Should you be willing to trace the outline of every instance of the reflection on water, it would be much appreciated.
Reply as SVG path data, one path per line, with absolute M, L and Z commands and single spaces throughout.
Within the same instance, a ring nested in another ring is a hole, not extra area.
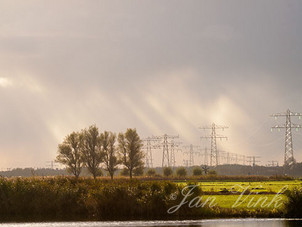
M 241 226 L 246 227 L 291 227 L 302 226 L 302 219 L 212 219 L 210 220 L 197 220 L 175 221 L 143 221 L 109 222 L 59 222 L 37 223 L 6 223 L 0 224 L 0 227 L 63 227 L 104 227 L 115 226 L 138 227 L 159 227 L 157 226 L 166 227 L 184 226 L 193 227 L 237 227 Z

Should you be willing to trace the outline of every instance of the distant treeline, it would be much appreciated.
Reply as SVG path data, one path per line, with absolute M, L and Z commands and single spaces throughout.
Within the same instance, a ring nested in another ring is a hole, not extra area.
M 253 167 L 252 166 L 236 165 L 220 165 L 214 168 L 220 176 L 221 175 L 258 175 L 267 176 L 280 175 L 284 175 L 284 170 L 283 166 L 273 167 L 263 166 L 259 166 L 257 165 Z M 291 170 L 290 169 L 287 175 L 295 177 L 302 177 L 302 163 L 296 163 Z
M 173 175 L 165 176 L 162 168 L 149 169 L 145 169 L 141 175 L 135 177 L 136 179 L 149 181 L 156 180 L 164 181 L 162 180 L 183 181 L 193 180 L 200 181 L 216 181 L 214 180 L 223 181 L 263 181 L 286 180 L 293 180 L 293 177 L 288 176 L 280 174 L 280 175 L 243 175 L 239 173 L 236 175 L 229 175 L 215 174 L 217 172 L 213 172 L 214 174 L 209 174 L 205 175 L 204 173 L 200 175 L 193 175 L 193 170 L 196 170 L 196 167 L 192 168 L 186 168 L 187 174 L 183 176 L 177 175 L 177 170 L 184 168 L 182 167 L 172 169 Z M 0 176 L 5 177 L 42 177 L 62 176 L 66 176 L 70 177 L 73 176 L 64 169 L 53 169 L 45 168 L 38 169 L 28 168 L 20 169 L 22 168 L 17 168 L 9 171 L 4 171 L 0 172 Z M 121 179 L 127 179 L 128 177 L 124 171 L 120 169 L 116 171 L 116 178 Z M 90 172 L 86 169 L 84 167 L 80 177 L 91 177 Z M 107 179 L 111 176 L 100 176 L 99 179 Z M 152 172 L 155 171 L 155 174 L 149 175 L 149 172 Z

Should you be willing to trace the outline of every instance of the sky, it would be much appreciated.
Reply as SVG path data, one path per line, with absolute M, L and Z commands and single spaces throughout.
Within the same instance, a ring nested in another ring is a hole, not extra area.
M 0 168 L 33 167 L 46 167 L 48 162 L 55 159 L 58 145 L 67 134 L 96 124 L 101 131 L 123 132 L 128 128 L 136 128 L 141 138 L 166 134 L 180 136 L 181 146 L 189 144 L 209 147 L 209 143 L 199 138 L 211 132 L 198 128 L 214 123 L 230 127 L 217 133 L 228 137 L 227 141 L 218 141 L 218 148 L 223 151 L 246 155 L 260 156 L 260 165 L 266 165 L 271 159 L 283 164 L 285 130 L 271 132 L 269 127 L 286 122 L 284 118 L 275 119 L 269 116 L 274 113 L 285 112 L 288 108 L 294 112 L 302 112 L 301 86 L 302 82 L 302 2 L 298 0 L 230 0 L 226 1 L 208 0 L 135 0 L 98 0 L 75 1 L 61 0 L 0 0 Z M 294 154 L 297 161 L 302 162 L 302 132 L 294 132 Z M 162 152 L 158 150 L 153 152 L 154 166 L 161 165 Z M 177 151 L 176 156 L 177 165 L 181 165 L 188 156 Z M 293 118 L 293 123 L 302 124 L 298 118 Z M 196 156 L 196 165 L 201 157 Z

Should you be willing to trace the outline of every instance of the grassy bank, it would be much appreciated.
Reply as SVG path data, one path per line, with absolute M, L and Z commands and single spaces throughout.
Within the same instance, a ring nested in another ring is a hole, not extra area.
M 85 220 L 109 220 L 160 219 L 188 219 L 238 217 L 281 217 L 284 213 L 283 209 L 255 207 L 252 209 L 246 208 L 244 204 L 233 209 L 230 204 L 235 200 L 234 195 L 223 195 L 218 191 L 212 194 L 219 196 L 220 203 L 212 207 L 210 201 L 207 202 L 206 192 L 202 186 L 188 188 L 183 191 L 190 183 L 174 183 L 170 181 L 152 181 L 120 179 L 113 181 L 101 179 L 94 180 L 89 178 L 82 178 L 78 180 L 66 177 L 57 177 L 55 178 L 24 178 L 0 179 L 0 221 L 34 221 Z M 178 206 L 180 207 L 172 212 L 166 212 Z M 181 206 L 178 205 L 184 201 L 188 201 Z M 199 202 L 198 198 L 202 198 Z

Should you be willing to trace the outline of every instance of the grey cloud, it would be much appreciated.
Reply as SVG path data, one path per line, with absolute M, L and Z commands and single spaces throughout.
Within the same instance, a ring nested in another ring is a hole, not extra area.
M 15 81 L 30 77 L 32 81 L 16 87 L 5 88 L 0 86 L 2 117 L 2 145 L 8 153 L 12 151 L 22 156 L 25 150 L 31 150 L 32 156 L 37 152 L 41 157 L 40 166 L 51 156 L 55 156 L 56 146 L 64 134 L 96 122 L 103 129 L 119 131 L 129 127 L 137 127 L 145 137 L 159 130 L 180 134 L 186 132 L 184 137 L 196 136 L 192 141 L 197 142 L 199 136 L 194 124 L 207 123 L 213 115 L 225 114 L 224 123 L 234 125 L 233 135 L 242 137 L 235 140 L 244 140 L 250 134 L 246 128 L 267 120 L 270 113 L 285 110 L 289 107 L 297 111 L 301 110 L 301 74 L 302 47 L 301 12 L 302 4 L 298 1 L 235 1 L 75 1 L 71 4 L 67 1 L 23 1 L 13 4 L 9 1 L 1 1 L 0 6 L 0 77 L 8 77 Z M 259 137 L 255 135 L 255 144 L 267 136 L 268 141 L 279 136 L 266 133 L 270 130 L 263 127 L 259 132 Z M 240 119 L 251 119 L 250 122 L 238 122 L 232 117 L 228 108 L 237 108 L 238 113 L 233 113 Z M 260 152 L 252 142 L 246 145 L 249 152 Z M 263 159 L 270 159 L 274 149 L 279 148 L 275 145 L 268 152 Z M 11 125 L 20 131 L 20 136 L 16 138 L 12 132 Z M 41 87 L 40 93 L 29 85 L 35 83 Z M 14 165 L 13 158 L 7 158 L 6 166 Z M 24 145 L 22 152 L 16 147 Z M 26 165 L 34 163 L 28 158 Z M 231 149 L 242 149 L 234 145 Z M 45 153 L 39 153 L 45 148 Z

